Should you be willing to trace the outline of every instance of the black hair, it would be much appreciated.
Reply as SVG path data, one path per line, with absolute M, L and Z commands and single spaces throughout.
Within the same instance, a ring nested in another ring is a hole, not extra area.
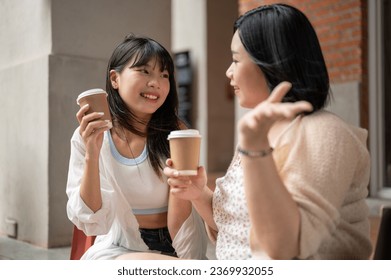
M 292 102 L 304 100 L 310 102 L 314 108 L 313 112 L 322 108 L 327 104 L 330 93 L 329 76 L 320 45 L 315 31 L 309 20 L 301 11 L 294 7 L 284 4 L 273 4 L 259 7 L 249 11 L 237 19 L 234 25 L 234 32 L 238 31 L 240 39 L 244 47 L 250 56 L 263 72 L 265 76 L 270 90 L 273 90 L 281 81 L 288 81 L 293 84 L 291 89 L 284 98 L 282 102 Z
M 178 108 L 178 98 L 174 72 L 175 67 L 170 53 L 159 43 L 151 38 L 130 34 L 115 48 L 109 60 L 106 75 L 106 88 L 108 95 L 108 99 L 110 110 L 114 123 L 140 136 L 146 137 L 148 154 L 149 160 L 156 174 L 161 178 L 161 171 L 164 165 L 163 161 L 170 156 L 169 147 L 167 138 L 170 131 L 179 129 Z M 130 111 L 125 103 L 120 96 L 118 90 L 113 88 L 110 78 L 110 71 L 114 70 L 120 74 L 132 59 L 133 61 L 131 67 L 136 67 L 145 65 L 154 57 L 160 65 L 162 71 L 167 69 L 169 76 L 170 90 L 165 101 L 160 108 L 153 113 L 151 118 L 147 124 L 140 120 Z M 146 132 L 138 130 L 136 124 L 144 123 L 147 127 Z

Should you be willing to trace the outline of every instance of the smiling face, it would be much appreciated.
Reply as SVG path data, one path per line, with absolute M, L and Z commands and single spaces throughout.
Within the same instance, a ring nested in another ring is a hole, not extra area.
M 142 119 L 150 119 L 151 115 L 164 103 L 168 95 L 170 88 L 169 74 L 167 70 L 162 70 L 160 64 L 156 59 L 152 58 L 145 65 L 133 66 L 133 61 L 130 61 L 123 70 L 119 73 L 114 70 L 110 70 L 110 78 L 113 87 L 118 90 L 119 94 L 131 112 L 138 117 Z
M 226 72 L 226 76 L 231 80 L 230 85 L 234 88 L 235 94 L 238 98 L 240 106 L 247 108 L 253 108 L 258 104 L 268 98 L 270 92 L 267 85 L 265 77 L 259 66 L 254 63 L 245 49 L 240 39 L 238 32 L 237 30 L 232 38 L 231 47 L 233 61 L 232 63 Z

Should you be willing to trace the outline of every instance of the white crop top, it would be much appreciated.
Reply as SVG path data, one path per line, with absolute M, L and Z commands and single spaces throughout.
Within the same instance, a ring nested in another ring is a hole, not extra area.
M 127 158 L 121 155 L 116 148 L 109 131 L 105 131 L 106 134 L 109 140 L 110 149 L 113 157 L 113 167 L 116 180 L 122 191 L 132 208 L 133 213 L 136 215 L 144 215 L 168 212 L 168 196 L 169 188 L 167 182 L 167 178 L 163 175 L 162 181 L 155 173 L 148 159 L 148 154 L 145 146 L 140 156 L 134 159 Z

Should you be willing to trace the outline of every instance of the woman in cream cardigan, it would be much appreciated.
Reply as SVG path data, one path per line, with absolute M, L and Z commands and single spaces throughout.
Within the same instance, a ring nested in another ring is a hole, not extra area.
M 246 13 L 236 21 L 231 45 L 232 63 L 226 73 L 241 106 L 252 109 L 240 119 L 237 126 L 238 136 L 237 151 L 224 177 L 217 179 L 214 193 L 206 185 L 206 174 L 203 167 L 199 168 L 198 176 L 192 177 L 178 176 L 168 159 L 165 171 L 172 194 L 176 197 L 190 201 L 204 219 L 211 238 L 216 241 L 216 254 L 218 259 L 243 259 L 260 258 L 283 259 L 368 259 L 371 253 L 369 234 L 368 210 L 366 202 L 370 168 L 369 155 L 366 145 L 367 131 L 350 125 L 331 113 L 323 109 L 327 103 L 330 91 L 328 73 L 316 33 L 306 16 L 296 8 L 282 4 L 259 7 Z

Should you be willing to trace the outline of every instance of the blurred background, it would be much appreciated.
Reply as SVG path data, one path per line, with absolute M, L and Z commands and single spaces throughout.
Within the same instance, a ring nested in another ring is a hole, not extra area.
M 334 112 L 350 123 L 368 129 L 372 166 L 368 200 L 371 210 L 372 234 L 375 239 L 378 223 L 380 205 L 391 204 L 391 45 L 391 3 L 387 0 L 303 0 L 281 1 L 242 0 L 7 0 L 0 0 L 0 117 L 2 124 L 0 143 L 0 236 L 44 249 L 70 246 L 73 226 L 66 216 L 66 187 L 71 135 L 78 124 L 75 115 L 78 109 L 76 98 L 79 93 L 90 88 L 105 88 L 105 72 L 108 59 L 116 45 L 129 33 L 151 36 L 172 52 L 177 68 L 177 77 L 180 99 L 180 115 L 189 126 L 200 130 L 203 137 L 201 156 L 201 164 L 207 167 L 211 188 L 217 177 L 223 175 L 229 164 L 235 147 L 235 126 L 237 119 L 246 111 L 237 105 L 225 73 L 231 62 L 230 44 L 235 19 L 246 11 L 259 5 L 280 2 L 292 4 L 306 13 L 317 31 L 329 70 L 333 99 L 328 109 Z M 0 242 L 0 256 L 6 246 Z

